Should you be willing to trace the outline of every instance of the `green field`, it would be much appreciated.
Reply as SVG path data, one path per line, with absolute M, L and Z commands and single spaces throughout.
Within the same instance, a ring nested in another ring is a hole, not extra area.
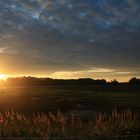
M 4 111 L 9 109 L 13 109 L 16 111 L 20 111 L 26 113 L 38 112 L 57 111 L 57 110 L 64 111 L 82 110 L 91 111 L 109 111 L 115 108 L 119 110 L 127 109 L 129 108 L 133 110 L 139 110 L 140 108 L 140 91 L 136 90 L 112 90 L 102 89 L 90 86 L 88 87 L 73 86 L 69 87 L 35 87 L 13 88 L 1 88 L 0 91 L 0 111 Z

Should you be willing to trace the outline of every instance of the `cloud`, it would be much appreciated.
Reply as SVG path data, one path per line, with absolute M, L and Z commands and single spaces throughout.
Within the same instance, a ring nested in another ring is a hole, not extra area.
M 17 68 L 19 73 L 40 73 L 52 73 L 60 71 L 83 71 L 87 70 L 97 72 L 96 68 L 102 68 L 102 70 L 109 69 L 107 70 L 130 71 L 138 72 L 140 69 L 139 58 L 140 60 L 140 42 L 139 38 L 140 34 L 140 20 L 139 16 L 140 8 L 140 2 L 136 0 L 73 0 L 26 0 L 18 1 L 20 0 L 0 0 L 0 58 L 4 61 L 0 63 L 3 67 L 3 71 L 8 68 L 7 73 L 17 73 Z
M 136 72 L 132 71 L 131 72 L 125 71 L 121 71 L 109 69 L 100 68 L 96 68 L 96 69 L 85 70 L 81 71 L 60 71 L 52 73 L 48 75 L 47 76 L 51 78 L 65 79 L 82 78 L 87 78 L 87 77 L 95 79 L 105 79 L 109 81 L 111 81 L 113 79 L 118 79 L 120 81 L 129 81 L 127 80 L 133 77 L 135 77 L 136 74 L 137 76 Z
M 115 70 L 111 69 L 99 68 L 94 68 L 87 71 L 87 72 L 100 73 L 104 73 L 113 72 Z

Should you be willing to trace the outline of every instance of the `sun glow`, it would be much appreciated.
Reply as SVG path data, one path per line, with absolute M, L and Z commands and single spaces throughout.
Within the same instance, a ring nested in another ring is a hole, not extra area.
M 0 79 L 2 80 L 6 80 L 7 79 L 7 75 L 3 74 L 0 74 Z

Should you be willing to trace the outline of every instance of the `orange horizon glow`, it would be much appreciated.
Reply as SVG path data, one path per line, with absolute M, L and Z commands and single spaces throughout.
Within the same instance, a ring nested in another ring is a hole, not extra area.
M 129 71 L 116 71 L 115 69 L 101 68 L 90 68 L 92 69 L 77 71 L 59 71 L 53 72 L 49 74 L 41 73 L 43 74 L 39 73 L 41 74 L 29 73 L 18 74 L 14 73 L 12 74 L 4 73 L 2 70 L 0 73 L 0 80 L 7 80 L 8 78 L 12 78 L 27 77 L 32 76 L 30 77 L 44 78 L 61 79 L 75 79 L 84 78 L 101 79 L 105 79 L 107 81 L 111 81 L 115 79 L 120 82 L 128 82 L 131 78 L 136 77 L 140 78 L 139 77 L 139 76 L 134 75 Z

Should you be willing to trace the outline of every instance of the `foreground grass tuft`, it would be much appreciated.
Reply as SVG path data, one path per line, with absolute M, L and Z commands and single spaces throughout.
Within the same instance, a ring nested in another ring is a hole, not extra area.
M 66 114 L 61 113 L 58 111 L 57 113 L 53 113 L 49 112 L 48 114 L 41 113 L 37 113 L 30 116 L 22 115 L 24 114 L 20 113 L 11 110 L 1 113 L 0 114 L 0 138 L 17 138 L 21 137 L 26 138 L 43 138 L 48 139 L 51 137 L 63 138 L 82 137 L 90 138 L 95 137 L 102 136 L 109 137 L 107 136 L 129 135 L 135 135 L 139 134 L 140 130 L 140 114 L 136 112 L 133 112 L 130 110 L 123 111 L 119 112 L 115 110 L 112 111 L 112 113 L 105 113 L 96 112 L 92 118 L 93 119 L 86 119 L 78 117 L 73 114 L 66 115 Z

